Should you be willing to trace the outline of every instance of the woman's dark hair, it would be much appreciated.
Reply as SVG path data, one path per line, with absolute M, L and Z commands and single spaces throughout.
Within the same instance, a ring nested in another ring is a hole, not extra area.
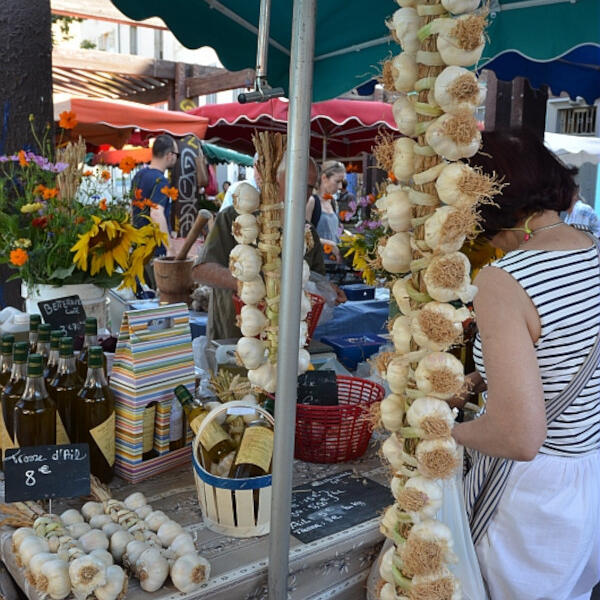
M 550 150 L 545 147 L 543 141 L 530 130 L 482 132 L 482 150 L 469 160 L 469 164 L 475 167 L 480 166 L 486 174 L 496 173 L 505 185 L 501 193 L 494 198 L 496 205 L 484 205 L 480 207 L 482 229 L 484 237 L 491 238 L 503 229 L 513 227 L 521 220 L 535 213 L 546 210 L 565 211 L 569 209 L 577 189 L 574 177 L 577 173 L 578 169 L 565 166 Z

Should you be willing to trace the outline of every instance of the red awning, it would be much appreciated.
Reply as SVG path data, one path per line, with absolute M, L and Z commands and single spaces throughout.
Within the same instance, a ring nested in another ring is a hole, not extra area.
M 110 144 L 120 149 L 129 139 L 134 131 L 139 130 L 149 134 L 168 133 L 176 137 L 194 134 L 200 139 L 204 138 L 208 121 L 206 118 L 181 112 L 162 110 L 137 103 L 113 100 L 81 98 L 73 98 L 54 104 L 54 119 L 58 122 L 60 113 L 64 111 L 73 111 L 78 123 L 74 129 L 68 131 L 75 140 L 80 134 L 90 145 Z
M 363 152 L 371 152 L 377 132 L 381 129 L 393 133 L 397 132 L 391 105 L 381 102 L 346 100 L 331 100 L 312 104 L 311 110 L 311 155 L 316 158 L 321 158 L 325 154 L 329 158 L 352 158 Z M 243 104 L 235 103 L 206 105 L 193 110 L 188 113 L 209 118 L 206 141 L 212 141 L 245 153 L 254 153 L 251 137 L 254 130 L 286 131 L 289 105 L 287 101 L 279 99 L 272 99 L 267 102 Z

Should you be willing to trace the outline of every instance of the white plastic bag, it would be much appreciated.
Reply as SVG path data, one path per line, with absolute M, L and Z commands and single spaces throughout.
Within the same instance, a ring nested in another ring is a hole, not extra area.
M 305 290 L 310 293 L 316 294 L 324 298 L 325 302 L 319 320 L 319 324 L 323 324 L 332 319 L 334 311 L 336 305 L 337 293 L 331 282 L 324 276 L 311 271 L 309 280 L 305 285 Z

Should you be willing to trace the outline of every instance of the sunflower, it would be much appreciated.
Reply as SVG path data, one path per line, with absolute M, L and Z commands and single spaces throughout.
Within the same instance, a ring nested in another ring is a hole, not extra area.
M 88 258 L 91 254 L 91 264 L 90 275 L 94 275 L 104 268 L 108 275 L 112 275 L 116 263 L 124 270 L 128 270 L 130 250 L 133 246 L 143 243 L 143 237 L 139 230 L 133 227 L 126 219 L 120 222 L 115 220 L 103 220 L 96 216 L 92 216 L 93 224 L 89 231 L 78 236 L 79 240 L 70 250 L 75 253 L 73 261 L 80 270 L 87 271 L 88 267 Z

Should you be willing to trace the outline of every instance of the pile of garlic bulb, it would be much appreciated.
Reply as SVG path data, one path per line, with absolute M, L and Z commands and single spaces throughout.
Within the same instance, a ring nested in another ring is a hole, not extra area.
M 451 433 L 455 418 L 446 401 L 461 392 L 465 385 L 463 364 L 448 351 L 463 341 L 463 322 L 472 317 L 469 309 L 459 303 L 471 302 L 477 289 L 471 285 L 469 260 L 459 249 L 477 233 L 477 204 L 489 201 L 499 192 L 498 182 L 466 164 L 479 149 L 482 138 L 473 113 L 484 100 L 484 91 L 473 72 L 466 70 L 478 62 L 484 47 L 485 14 L 478 0 L 396 0 L 400 7 L 386 25 L 403 51 L 384 64 L 382 81 L 387 90 L 398 94 L 392 109 L 402 138 L 381 142 L 388 145 L 375 153 L 392 180 L 377 203 L 380 218 L 390 234 L 379 243 L 378 252 L 383 269 L 396 276 L 391 292 L 401 314 L 389 325 L 395 351 L 378 362 L 391 392 L 380 404 L 381 425 L 390 432 L 381 449 L 393 472 L 391 487 L 396 502 L 384 513 L 380 529 L 393 543 L 380 562 L 381 585 L 379 595 L 382 600 L 461 600 L 461 584 L 447 567 L 455 560 L 451 531 L 435 518 L 442 504 L 442 480 L 451 477 L 459 466 L 459 451 Z
M 248 378 L 253 388 L 272 394 L 276 392 L 276 361 L 278 346 L 279 311 L 281 272 L 281 257 L 282 205 L 279 200 L 277 172 L 284 153 L 272 150 L 282 148 L 281 135 L 264 132 L 255 137 L 263 179 L 260 193 L 249 183 L 241 183 L 233 193 L 233 205 L 238 215 L 232 224 L 232 233 L 238 244 L 232 249 L 229 259 L 230 271 L 238 281 L 238 294 L 244 305 L 238 317 L 238 325 L 242 333 L 236 347 L 237 361 L 248 370 Z M 311 309 L 310 296 L 303 291 L 301 302 L 300 342 L 298 374 L 304 373 L 308 368 L 311 356 L 304 347 L 307 340 L 307 327 L 306 318 Z M 307 282 L 310 272 L 308 264 L 303 262 L 303 287 Z M 269 159 L 265 159 L 266 152 L 270 154 Z
M 141 493 L 134 493 L 122 502 L 112 499 L 101 502 L 86 502 L 80 511 L 71 508 L 60 515 L 44 515 L 36 519 L 32 528 L 22 527 L 13 532 L 13 548 L 19 565 L 24 569 L 28 582 L 44 596 L 48 596 L 54 600 L 61 600 L 72 593 L 78 600 L 93 597 L 99 600 L 118 600 L 126 594 L 129 572 L 139 580 L 141 589 L 148 592 L 158 591 L 169 577 L 178 590 L 185 593 L 194 592 L 209 578 L 211 564 L 197 553 L 193 539 L 180 525 L 161 512 L 152 510 Z

